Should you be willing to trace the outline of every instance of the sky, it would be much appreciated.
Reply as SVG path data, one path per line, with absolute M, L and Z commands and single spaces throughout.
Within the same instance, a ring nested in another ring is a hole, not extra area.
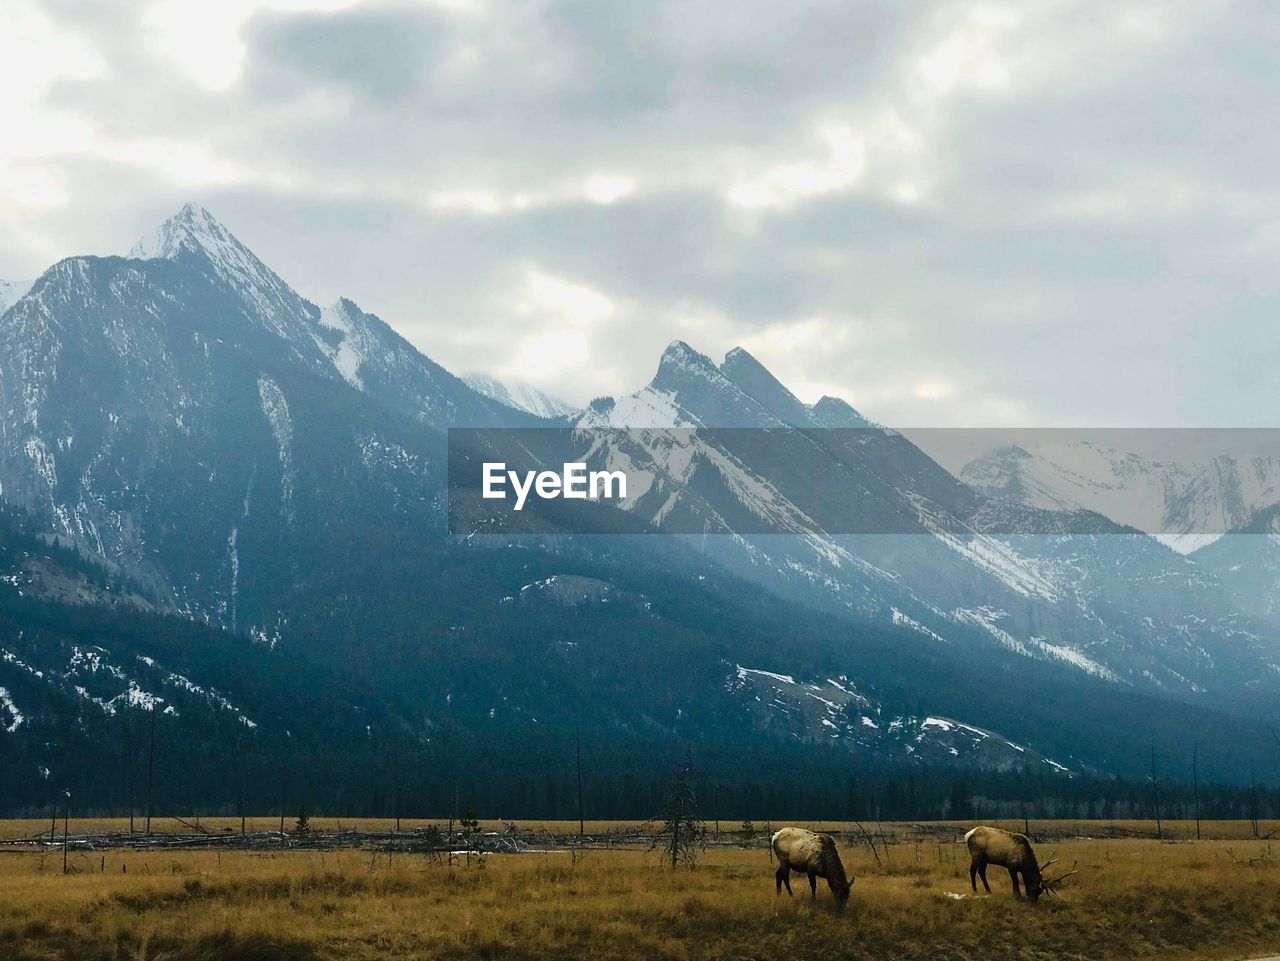
M 1271 426 L 1280 407 L 1280 57 L 1280 11 L 1265 0 L 1051 0 L 971 3 L 966 0 L 697 0 L 442 0 L 388 3 L 341 0 L 3 0 L 0 28 L 0 278 L 31 279 L 63 255 L 119 253 L 189 200 L 203 204 L 299 291 L 322 305 L 344 295 L 376 313 L 447 368 L 529 382 L 571 402 L 635 390 L 651 377 L 663 347 L 677 337 L 716 358 L 744 345 L 806 401 L 837 394 L 880 422 L 904 426 Z

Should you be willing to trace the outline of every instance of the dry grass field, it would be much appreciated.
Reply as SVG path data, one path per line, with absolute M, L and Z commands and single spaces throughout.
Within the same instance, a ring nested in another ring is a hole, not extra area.
M 10 961 L 69 959 L 171 961 L 303 961 L 307 959 L 743 959 L 764 958 L 971 959 L 1242 959 L 1280 951 L 1280 842 L 1243 840 L 1248 824 L 1205 823 L 1218 840 L 1160 842 L 1130 835 L 1150 829 L 1147 824 L 1032 822 L 1032 832 L 1060 838 L 1040 844 L 1042 860 L 1052 848 L 1064 865 L 1079 861 L 1080 873 L 1060 898 L 1032 907 L 1011 899 L 1007 874 L 991 869 L 993 896 L 971 896 L 959 826 L 890 825 L 887 858 L 878 866 L 864 842 L 846 846 L 841 853 L 856 882 L 846 911 L 836 913 L 824 885 L 814 905 L 801 878 L 795 900 L 775 897 L 769 853 L 763 848 L 715 848 L 706 853 L 696 870 L 671 871 L 645 850 L 615 848 L 488 856 L 481 866 L 366 850 L 70 852 L 71 873 L 63 875 L 61 850 L 0 849 L 0 958 Z M 0 823 L 0 837 L 20 839 L 49 826 L 30 821 Z M 386 828 L 386 822 L 343 822 L 343 827 Z M 1173 823 L 1168 831 L 1182 838 L 1194 827 Z M 205 819 L 206 830 L 239 825 Z M 337 822 L 315 819 L 313 827 L 330 830 Z M 85 833 L 89 822 L 72 822 L 72 833 Z M 98 829 L 117 829 L 118 822 L 97 822 Z M 566 833 L 577 826 L 542 825 Z M 588 823 L 597 834 L 609 826 Z

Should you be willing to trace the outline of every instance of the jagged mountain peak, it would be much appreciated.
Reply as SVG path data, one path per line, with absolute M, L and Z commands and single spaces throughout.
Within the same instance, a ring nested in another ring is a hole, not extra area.
M 666 370 L 691 371 L 706 374 L 718 373 L 718 367 L 710 357 L 696 350 L 684 341 L 675 339 L 665 348 L 659 360 L 659 377 Z
M 711 357 L 693 348 L 685 342 L 677 339 L 672 341 L 661 354 L 656 374 L 649 386 L 661 390 L 678 390 L 693 384 L 704 386 L 709 383 L 721 388 L 732 386 L 730 381 Z
M 660 359 L 657 373 L 644 392 L 669 399 L 680 413 L 674 422 L 726 427 L 775 426 L 783 420 L 751 396 L 708 356 L 694 349 L 684 342 L 676 339 L 667 347 Z
M 234 235 L 205 208 L 198 204 L 189 202 L 147 235 L 139 239 L 130 250 L 130 256 L 139 259 L 172 259 L 184 250 L 211 253 L 230 247 L 246 249 Z
M 607 406 L 594 404 L 579 419 L 584 426 L 644 427 L 653 426 L 768 427 L 785 425 L 810 426 L 814 423 L 807 408 L 757 360 L 741 346 L 730 350 L 721 365 L 683 341 L 676 339 L 669 344 L 660 356 L 657 372 L 648 385 L 636 393 Z
M 765 369 L 759 360 L 742 346 L 735 346 L 726 352 L 721 369 L 727 372 L 736 368 L 756 368 Z
M 809 407 L 811 413 L 821 426 L 835 428 L 876 426 L 844 400 L 830 395 L 824 395 L 815 403 Z
M 296 292 L 204 207 L 190 202 L 132 248 L 133 258 L 169 260 L 206 275 L 231 293 L 242 304 L 245 317 L 280 337 L 311 369 L 328 377 L 336 374 L 354 388 L 410 416 L 436 426 L 510 423 L 510 410 L 475 392 L 419 351 L 381 319 L 344 296 L 323 310 Z
M 196 203 L 188 203 L 130 249 L 130 256 L 137 259 L 162 259 L 181 262 L 191 260 L 203 266 L 245 300 L 280 334 L 291 341 L 312 339 L 307 327 L 318 318 L 319 310 L 285 282 L 206 209 Z
M 771 372 L 759 361 L 742 347 L 735 347 L 726 354 L 721 370 L 736 386 L 782 422 L 796 426 L 809 426 L 813 420 L 810 410 Z

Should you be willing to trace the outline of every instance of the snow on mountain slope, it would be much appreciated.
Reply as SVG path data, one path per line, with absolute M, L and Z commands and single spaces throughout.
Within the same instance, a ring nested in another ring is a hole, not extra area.
M 538 421 L 479 394 L 425 356 L 378 319 L 345 300 L 322 312 L 287 285 L 206 211 L 190 204 L 135 247 L 136 258 L 71 257 L 54 265 L 2 317 L 0 344 L 0 479 L 4 498 L 45 519 L 56 533 L 117 565 L 175 607 L 240 627 L 249 626 L 247 588 L 263 581 L 252 560 L 265 557 L 270 537 L 291 550 L 293 521 L 306 522 L 309 497 L 332 504 L 346 481 L 375 480 L 395 504 L 434 509 L 421 479 L 443 464 L 443 430 L 452 426 L 521 425 Z M 409 479 L 363 458 L 372 447 L 409 450 L 427 466 Z M 319 464 L 337 466 L 350 460 L 349 472 L 314 481 Z
M 970 462 L 961 470 L 961 479 L 977 488 L 1029 506 L 1053 510 L 1088 509 L 1147 533 L 1185 554 L 1246 523 L 1258 512 L 1280 502 L 1280 456 L 1245 458 L 1221 456 L 1206 460 L 1167 461 L 1154 459 L 1081 440 L 1072 442 L 1003 447 Z
M 697 535 L 697 547 L 739 574 L 801 599 L 892 623 L 907 620 L 933 635 L 980 650 L 998 649 L 1116 684 L 1133 684 L 1192 693 L 1225 688 L 1258 670 L 1274 675 L 1277 657 L 1259 641 L 1260 633 L 1241 622 L 1213 578 L 1146 537 L 1065 500 L 1042 499 L 1029 507 L 960 482 L 899 433 L 872 425 L 848 405 L 830 398 L 805 406 L 745 350 L 733 350 L 719 365 L 681 341 L 664 351 L 652 382 L 629 397 L 597 399 L 574 424 L 595 429 L 584 457 L 594 469 L 624 469 L 636 483 L 623 507 L 662 531 Z M 770 427 L 767 438 L 720 427 Z M 831 425 L 854 429 L 816 430 Z
M 439 427 L 511 425 L 521 423 L 509 410 L 477 392 L 420 352 L 382 320 L 365 312 L 346 298 L 322 310 L 289 286 L 204 208 L 191 202 L 132 247 L 131 256 L 143 260 L 166 260 L 208 273 L 243 305 L 243 314 L 251 323 L 263 326 L 288 344 L 296 355 L 316 371 L 341 378 L 351 386 L 408 415 Z
M 993 770 L 1046 769 L 1056 773 L 1067 773 L 1067 767 L 997 733 L 949 718 L 932 716 L 916 717 L 892 714 L 858 690 L 847 677 L 800 680 L 789 674 L 735 665 L 725 688 L 751 704 L 756 725 L 764 729 L 779 729 L 797 740 L 872 751 L 881 756 L 917 759 L 926 763 L 962 762 Z
M 524 410 L 516 410 L 483 394 L 420 352 L 378 316 L 363 311 L 352 301 L 344 298 L 317 313 L 318 337 L 336 372 L 352 387 L 409 416 L 438 428 L 454 426 L 521 426 L 536 423 Z
M 280 337 L 303 359 L 314 365 L 323 365 L 329 358 L 317 335 L 318 309 L 289 286 L 207 211 L 197 204 L 188 203 L 180 211 L 134 245 L 129 256 L 141 260 L 165 260 L 190 266 L 209 273 L 245 305 L 244 316 L 253 323 L 262 325 Z
M 322 311 L 292 290 L 203 210 L 188 206 L 137 249 L 148 259 L 75 257 L 54 265 L 4 317 L 0 332 L 0 471 L 5 497 L 50 520 L 51 528 L 138 578 L 172 606 L 238 629 L 276 629 L 282 597 L 377 530 L 376 547 L 392 555 L 441 544 L 443 427 L 545 425 L 545 421 L 486 397 L 417 351 L 384 322 L 345 299 Z M 1241 678 L 1277 676 L 1274 653 L 1261 648 L 1258 631 L 1214 593 L 1212 577 L 1144 536 L 1118 547 L 1117 526 L 1097 515 L 1056 515 L 1062 538 L 1011 537 L 1010 517 L 1043 532 L 1044 516 L 961 483 L 902 435 L 870 424 L 842 400 L 804 404 L 746 351 L 732 350 L 719 365 L 681 341 L 664 351 L 650 384 L 628 397 L 598 400 L 568 423 L 630 431 L 527 431 L 593 445 L 583 458 L 594 468 L 626 468 L 633 483 L 627 521 L 679 535 L 718 566 L 791 600 L 865 623 L 907 624 L 920 638 L 991 665 L 1027 660 L 1082 680 L 1191 694 L 1239 690 Z M 380 575 L 393 576 L 399 559 L 375 558 Z M 672 570 L 692 572 L 684 553 Z M 682 434 L 645 428 L 687 426 Z
M 674 341 L 664 351 L 659 360 L 658 369 L 650 383 L 636 393 L 619 399 L 603 398 L 597 400 L 578 417 L 577 425 L 583 427 L 614 427 L 623 428 L 712 426 L 719 427 L 783 426 L 783 422 L 744 392 L 708 357 L 681 341 Z
M 484 395 L 509 407 L 527 412 L 539 417 L 551 418 L 573 414 L 577 409 L 529 384 L 516 381 L 502 381 L 481 373 L 471 373 L 462 378 L 470 387 Z

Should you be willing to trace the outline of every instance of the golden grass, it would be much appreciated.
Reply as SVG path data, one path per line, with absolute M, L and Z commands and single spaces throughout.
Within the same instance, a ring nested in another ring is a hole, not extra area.
M 1011 899 L 1007 873 L 990 870 L 994 896 L 970 896 L 965 849 L 950 836 L 927 838 L 922 825 L 915 838 L 890 845 L 887 865 L 878 868 L 864 843 L 841 852 L 856 881 L 847 910 L 837 913 L 823 884 L 813 905 L 803 878 L 795 878 L 796 899 L 773 895 L 773 866 L 765 849 L 711 850 L 696 871 L 672 871 L 641 850 L 489 856 L 481 869 L 434 863 L 419 855 L 356 851 L 71 853 L 72 874 L 63 876 L 61 852 L 0 851 L 0 957 L 6 960 L 285 961 L 389 959 L 736 959 L 769 958 L 1015 959 L 1246 958 L 1280 949 L 1280 845 L 1265 841 L 1066 840 L 1050 845 L 1064 864 L 1079 860 L 1082 872 L 1061 899 L 1031 907 Z M 37 831 L 29 821 L 18 832 L 4 824 L 9 837 Z

